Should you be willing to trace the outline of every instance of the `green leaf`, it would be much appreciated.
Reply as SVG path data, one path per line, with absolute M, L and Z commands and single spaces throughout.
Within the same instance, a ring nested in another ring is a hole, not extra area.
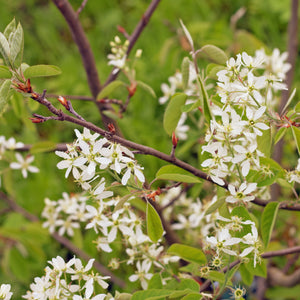
M 56 143 L 49 141 L 41 141 L 36 143 L 31 147 L 30 152 L 32 154 L 47 152 L 54 151 L 52 150 L 56 149 Z
M 184 57 L 184 58 L 181 65 L 182 81 L 183 90 L 184 89 L 186 89 L 188 85 L 189 79 L 190 65 L 190 61 L 188 57 Z
M 0 89 L 0 117 L 5 110 L 7 105 L 8 99 L 8 94 L 10 89 L 11 81 L 7 79 L 1 84 Z
M 194 49 L 193 39 L 192 38 L 188 30 L 183 23 L 182 20 L 179 20 L 182 27 L 185 35 L 192 49 Z
M 193 109 L 197 109 L 201 104 L 200 97 L 196 102 L 187 104 L 181 107 L 181 111 L 183 112 L 187 112 L 186 113 L 195 110 Z
M 15 67 L 18 68 L 21 64 L 23 59 L 24 41 L 24 36 L 23 29 L 20 23 L 19 23 L 15 31 L 12 35 L 12 38 L 9 40 L 10 44 L 10 51 L 11 59 Z
M 202 295 L 201 296 L 198 291 L 198 294 L 197 292 L 193 292 L 191 293 L 190 293 L 182 298 L 182 300 L 201 300 L 203 298 Z
M 12 73 L 11 72 L 7 66 L 0 66 L 0 79 L 10 79 L 12 77 Z
M 3 33 L 7 40 L 9 39 L 10 34 L 16 30 L 16 22 L 14 17 L 13 19 L 6 27 L 4 31 L 4 33 Z
M 203 105 L 204 115 L 207 123 L 209 126 L 211 119 L 212 121 L 212 114 L 210 108 L 209 100 L 208 95 L 205 88 L 204 84 L 200 76 L 198 76 L 198 80 L 201 88 L 201 90 L 203 97 Z
M 284 127 L 281 127 L 276 133 L 274 139 L 274 144 L 277 144 L 285 134 L 288 128 Z
M 145 83 L 141 81 L 136 81 L 137 85 L 138 86 L 140 87 L 151 95 L 153 98 L 157 98 L 155 91 L 152 88 L 152 87 Z
M 225 203 L 225 197 L 221 197 L 223 198 L 220 198 L 208 207 L 208 208 L 205 213 L 205 215 L 208 215 L 214 212 Z
M 212 63 L 210 64 L 206 67 L 206 76 L 209 78 L 217 80 L 218 76 L 217 78 L 217 73 L 222 70 L 224 70 L 224 66 L 222 65 Z
M 268 129 L 263 131 L 263 132 L 262 136 L 257 136 L 257 141 L 258 147 L 257 147 L 261 152 L 265 154 L 266 157 L 270 157 L 271 153 L 272 140 L 271 135 L 271 128 Z
M 24 38 L 23 29 L 20 23 L 19 23 L 15 31 L 11 33 L 9 37 L 10 55 L 12 61 L 16 67 L 19 67 L 22 61 L 24 44 Z M 18 61 L 16 61 L 17 57 L 18 56 L 19 58 Z M 18 55 L 19 54 L 20 54 L 19 57 Z
M 263 258 L 259 264 L 258 262 L 254 268 L 254 263 L 253 259 L 249 259 L 251 260 L 246 264 L 245 265 L 246 269 L 252 274 L 250 275 L 257 276 L 265 278 L 267 277 L 267 271 L 266 260 L 264 259 Z
M 121 81 L 117 80 L 110 83 L 102 89 L 98 95 L 97 94 L 97 99 L 102 100 L 100 99 L 106 98 L 115 90 L 119 87 L 121 86 L 125 86 L 125 83 Z
M 176 291 L 169 295 L 169 299 L 173 299 L 181 297 L 179 298 L 182 299 L 182 297 L 190 293 L 190 292 L 194 292 L 192 290 L 188 289 L 183 289 L 185 290 L 180 290 Z
M 274 226 L 277 216 L 280 203 L 276 202 L 271 202 L 267 204 L 267 205 L 264 209 L 261 220 L 261 230 L 262 238 L 265 248 L 268 246 L 271 236 Z
M 281 114 L 285 114 L 284 113 L 292 101 L 296 93 L 296 88 L 295 88 L 290 95 L 284 107 L 281 111 Z
M 245 266 L 245 264 L 241 264 L 239 269 L 240 275 L 241 273 L 242 280 L 246 285 L 250 286 L 253 282 L 254 275 L 249 272 Z
M 201 56 L 201 57 L 209 60 L 212 62 L 220 65 L 225 64 L 228 59 L 228 58 L 225 52 L 221 49 L 213 45 L 208 45 L 210 44 L 203 46 L 201 49 L 197 50 L 197 56 Z
M 0 53 L 2 56 L 6 65 L 11 66 L 12 66 L 11 64 L 10 53 L 10 49 L 8 41 L 4 35 L 0 32 Z
M 300 154 L 300 129 L 296 127 L 293 126 L 291 127 L 294 139 L 295 140 L 299 156 Z
M 187 261 L 197 263 L 201 265 L 206 264 L 207 260 L 206 261 L 206 257 L 204 254 L 200 249 L 185 245 L 175 243 L 170 246 L 167 252 L 168 253 L 174 255 L 176 255 Z
M 141 300 L 150 299 L 153 297 L 155 297 L 155 299 L 165 299 L 165 295 L 166 296 L 170 295 L 173 291 L 174 290 L 160 289 L 147 289 L 149 290 L 139 291 L 134 293 L 131 299 L 132 300 Z M 156 298 L 156 297 L 160 297 L 161 298 Z
M 167 106 L 164 114 L 163 125 L 166 132 L 170 135 L 174 132 L 177 126 L 179 120 L 181 116 L 181 107 L 184 105 L 187 98 L 187 95 L 182 93 L 175 93 L 171 98 Z
M 27 68 L 24 72 L 24 74 L 25 78 L 42 77 L 49 76 L 53 76 L 61 74 L 61 71 L 59 67 L 52 65 L 35 65 Z
M 162 236 L 163 232 L 163 228 L 160 217 L 159 216 L 157 212 L 149 202 L 147 202 L 146 212 L 147 226 L 147 233 L 152 242 L 156 243 Z
M 161 274 L 159 273 L 155 273 L 151 278 L 148 283 L 148 289 L 159 289 L 163 288 L 161 277 Z
M 235 38 L 236 42 L 234 46 L 233 44 L 236 53 L 241 53 L 239 52 L 245 51 L 250 54 L 255 52 L 257 49 L 266 48 L 265 44 L 261 41 L 254 35 L 244 30 L 238 30 L 235 35 L 236 39 Z
M 224 273 L 221 273 L 217 271 L 208 271 L 210 272 L 206 275 L 208 276 L 204 276 L 205 278 L 210 280 L 213 281 L 221 283 L 219 284 L 224 284 L 226 280 L 226 277 Z M 232 285 L 232 282 L 229 280 L 227 280 L 227 284 Z
M 156 174 L 156 179 L 168 180 L 181 182 L 192 183 L 198 183 L 202 182 L 201 179 L 195 176 L 189 172 L 176 166 L 172 165 L 168 165 L 161 167 Z

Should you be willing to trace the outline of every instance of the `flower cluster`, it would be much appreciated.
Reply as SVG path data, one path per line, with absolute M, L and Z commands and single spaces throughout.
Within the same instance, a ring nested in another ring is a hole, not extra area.
M 67 169 L 65 175 L 67 179 L 71 171 L 76 181 L 81 184 L 81 185 L 84 190 L 88 190 L 92 188 L 90 182 L 94 181 L 97 178 L 96 173 L 97 167 L 99 171 L 106 169 L 112 170 L 116 179 L 121 181 L 122 185 L 126 185 L 131 177 L 135 176 L 142 184 L 145 180 L 144 176 L 142 172 L 142 167 L 139 166 L 134 159 L 134 154 L 127 148 L 118 144 L 109 142 L 106 138 L 102 138 L 98 139 L 99 135 L 96 133 L 92 134 L 85 127 L 83 133 L 80 133 L 76 128 L 75 131 L 77 139 L 72 145 L 68 145 L 68 152 L 57 151 L 54 153 L 64 159 L 56 165 L 60 169 Z M 123 178 L 120 180 L 120 175 Z
M 207 208 L 213 204 L 217 200 L 216 196 L 208 202 L 204 204 L 200 199 L 193 200 L 192 198 L 187 196 L 186 192 L 180 187 L 174 187 L 170 189 L 165 193 L 161 194 L 157 200 L 161 205 L 162 207 L 166 207 L 163 212 L 164 212 L 164 216 L 172 222 L 172 229 L 180 232 L 184 232 L 185 238 L 187 240 L 194 241 L 198 241 L 202 239 L 208 235 L 210 231 L 215 230 L 215 221 L 219 214 L 217 212 L 210 214 L 206 214 Z M 175 201 L 172 205 L 168 205 Z
M 300 183 L 300 159 L 298 159 L 298 162 L 296 167 L 295 170 L 290 171 L 289 170 L 286 174 L 287 181 L 291 183 L 296 183 L 294 182 Z
M 97 273 L 96 274 L 91 270 L 94 260 L 95 259 L 90 259 L 86 266 L 84 267 L 80 259 L 74 257 L 66 263 L 62 257 L 58 256 L 49 261 L 49 265 L 45 269 L 45 276 L 34 278 L 34 282 L 30 286 L 31 291 L 27 291 L 27 294 L 21 297 L 28 300 L 51 299 L 58 299 L 65 300 L 69 299 L 78 300 L 89 299 L 98 300 L 102 300 L 106 297 L 106 293 L 103 293 L 95 295 L 95 284 L 98 284 L 103 290 L 107 289 L 108 285 L 106 281 L 111 277 L 107 276 L 102 276 Z
M 126 64 L 127 55 L 126 53 L 129 45 L 129 41 L 127 39 L 122 45 L 121 39 L 117 36 L 115 36 L 114 41 L 112 41 L 110 42 L 111 50 L 112 53 L 107 56 L 107 57 L 109 60 L 108 65 L 112 65 L 112 66 L 116 67 L 116 71 L 117 71 L 124 68 Z
M 261 137 L 265 131 L 269 130 L 269 114 L 268 109 L 272 106 L 271 99 L 275 98 L 274 94 L 279 90 L 286 89 L 285 85 L 281 82 L 284 74 L 271 73 L 276 67 L 270 67 L 270 63 L 274 60 L 261 51 L 257 51 L 256 56 L 252 57 L 244 52 L 237 55 L 236 59 L 230 58 L 227 62 L 227 66 L 224 70 L 217 72 L 218 80 L 218 94 L 220 98 L 220 105 L 215 105 L 212 110 L 214 117 L 210 123 L 210 127 L 205 138 L 207 144 L 202 146 L 202 153 L 207 153 L 208 158 L 203 161 L 201 165 L 211 177 L 213 181 L 220 185 L 224 185 L 224 178 L 230 179 L 233 182 L 239 182 L 236 187 L 230 184 L 229 189 L 231 196 L 227 197 L 226 201 L 231 203 L 240 202 L 246 202 L 254 199 L 253 195 L 248 195 L 256 190 L 256 183 L 247 183 L 247 176 L 251 170 L 261 170 L 260 157 L 265 156 L 258 148 L 257 137 Z M 284 64 L 285 54 L 281 56 L 281 64 Z M 277 50 L 272 55 L 278 57 Z M 285 69 L 288 70 L 287 63 Z
M 220 227 L 216 229 L 215 235 L 206 237 L 206 243 L 210 248 L 215 249 L 216 255 L 213 259 L 214 261 L 217 257 L 221 261 L 223 255 L 229 255 L 243 258 L 246 257 L 250 259 L 253 259 L 254 267 L 256 267 L 256 264 L 260 262 L 261 244 L 258 236 L 258 232 L 255 223 L 251 220 L 243 221 L 241 217 L 233 216 L 229 219 L 219 216 L 218 219 L 223 223 Z M 236 237 L 235 233 L 243 231 L 242 230 L 248 233 L 241 237 Z

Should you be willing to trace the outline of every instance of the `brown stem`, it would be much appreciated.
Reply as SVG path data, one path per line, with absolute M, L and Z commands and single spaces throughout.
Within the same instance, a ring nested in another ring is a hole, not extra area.
M 37 222 L 40 220 L 37 216 L 30 213 L 20 206 L 11 198 L 7 196 L 4 192 L 0 191 L 0 198 L 4 200 L 12 210 L 18 213 L 19 213 L 27 219 L 32 222 Z M 91 259 L 92 257 L 90 256 L 85 252 L 77 247 L 70 241 L 66 238 L 57 234 L 58 233 L 53 233 L 51 236 L 58 242 L 79 257 L 87 261 Z M 101 264 L 97 261 L 95 261 L 93 265 L 100 273 L 106 276 L 110 276 L 110 280 L 119 286 L 124 288 L 125 286 L 125 282 L 119 278 L 117 277 Z
M 148 23 L 152 15 L 156 9 L 161 0 L 152 0 L 146 11 L 143 15 L 140 21 L 137 25 L 133 32 L 130 36 L 128 40 L 129 40 L 129 45 L 127 51 L 127 56 L 129 55 L 132 49 L 136 42 Z M 104 85 L 105 86 L 116 79 L 119 73 L 119 71 L 114 73 L 115 69 L 113 69 L 106 81 Z
M 118 135 L 122 135 L 120 130 L 115 121 L 107 116 L 103 111 L 111 110 L 111 106 L 107 104 L 103 103 L 96 102 L 97 95 L 101 89 L 100 81 L 93 53 L 90 46 L 89 42 L 87 38 L 79 20 L 78 15 L 74 10 L 70 3 L 66 0 L 52 0 L 64 17 L 68 25 L 72 35 L 73 39 L 77 46 L 79 50 L 83 64 L 87 77 L 90 90 L 93 96 L 93 99 L 97 106 L 99 110 L 104 124 L 107 129 L 109 124 L 113 124 L 116 129 Z

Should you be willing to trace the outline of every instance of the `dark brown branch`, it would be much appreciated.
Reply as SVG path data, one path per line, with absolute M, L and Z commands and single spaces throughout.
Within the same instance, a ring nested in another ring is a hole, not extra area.
M 67 151 L 67 147 L 65 143 L 60 143 L 62 144 L 57 144 L 55 148 L 55 149 L 50 150 L 47 152 L 60 151 Z M 32 147 L 32 145 L 28 145 L 30 144 L 26 145 L 22 146 L 24 147 L 19 147 L 15 149 L 15 151 L 24 152 L 29 151 Z
M 73 39 L 77 46 L 79 50 L 88 79 L 88 83 L 92 94 L 95 99 L 100 90 L 101 86 L 95 61 L 89 42 L 87 38 L 76 13 L 70 3 L 66 0 L 53 0 L 53 2 L 61 12 L 67 22 L 72 35 Z
M 0 198 L 4 200 L 12 210 L 18 213 L 19 213 L 27 219 L 32 222 L 38 222 L 39 218 L 35 215 L 32 214 L 27 211 L 22 207 L 17 204 L 14 200 L 7 196 L 4 192 L 0 191 Z M 70 241 L 66 238 L 57 234 L 58 233 L 53 233 L 51 236 L 58 242 L 79 257 L 87 261 L 91 259 L 92 257 L 90 256 L 85 252 L 77 247 Z M 106 276 L 110 276 L 110 280 L 116 284 L 121 287 L 125 287 L 125 282 L 119 278 L 117 277 L 102 265 L 99 262 L 95 261 L 93 265 L 100 273 Z
M 145 13 L 143 15 L 140 21 L 137 25 L 133 32 L 130 36 L 128 40 L 129 40 L 129 45 L 127 51 L 127 56 L 129 55 L 132 49 L 136 42 L 148 23 L 152 15 L 156 9 L 161 0 L 152 0 L 152 1 L 149 6 Z M 114 73 L 115 69 L 113 69 L 105 83 L 104 86 L 108 85 L 108 84 L 116 79 L 119 73 L 119 71 Z
M 101 88 L 100 80 L 96 66 L 95 59 L 88 40 L 83 29 L 79 20 L 78 15 L 74 10 L 70 3 L 66 0 L 52 0 L 64 17 L 68 25 L 72 35 L 73 39 L 77 46 L 79 50 L 85 71 L 86 72 L 89 86 L 91 92 L 94 100 L 99 110 L 104 124 L 107 129 L 108 124 L 113 124 L 116 129 L 117 134 L 121 135 L 121 132 L 116 122 L 102 112 L 106 110 L 111 110 L 110 105 L 100 103 L 96 101 L 97 96 Z

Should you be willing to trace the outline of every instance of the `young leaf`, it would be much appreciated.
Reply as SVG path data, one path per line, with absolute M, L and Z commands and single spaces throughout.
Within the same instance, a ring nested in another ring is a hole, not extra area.
M 285 134 L 288 128 L 284 127 L 280 128 L 276 133 L 274 139 L 274 144 L 277 144 Z
M 12 34 L 12 38 L 10 42 L 10 49 L 11 59 L 15 67 L 17 68 L 21 65 L 23 58 L 24 40 L 24 36 L 23 29 L 20 23 L 19 23 L 17 27 L 15 32 Z
M 294 97 L 296 93 L 296 88 L 295 88 L 290 95 L 289 98 L 286 103 L 282 111 L 281 110 L 281 114 L 285 114 L 284 113 L 290 104 Z
M 170 135 L 174 132 L 177 126 L 179 120 L 181 116 L 181 107 L 184 105 L 187 98 L 187 95 L 182 93 L 175 93 L 177 94 L 173 95 L 169 102 L 167 106 L 164 114 L 163 125 L 166 132 Z
M 292 126 L 291 128 L 293 133 L 294 140 L 295 140 L 298 152 L 300 155 L 300 129 L 296 127 Z
M 267 204 L 267 205 L 264 209 L 262 216 L 261 223 L 261 229 L 262 239 L 265 247 L 266 249 L 268 245 L 270 240 L 273 229 L 277 216 L 279 207 L 279 203 L 277 202 L 271 202 Z
M 197 51 L 197 53 L 198 55 L 204 58 L 209 60 L 214 63 L 221 65 L 225 65 L 225 64 L 228 59 L 228 58 L 225 52 L 221 49 L 213 45 L 206 45 Z
M 245 264 L 241 264 L 239 269 L 240 275 L 241 273 L 242 280 L 245 284 L 249 286 L 253 283 L 253 279 L 254 275 L 250 273 L 246 267 L 245 268 Z
M 27 68 L 24 72 L 25 79 L 26 78 L 38 77 L 53 76 L 61 74 L 61 71 L 59 67 L 52 65 L 35 65 Z
M 15 31 L 12 33 L 11 34 L 9 38 L 10 52 L 10 56 L 13 63 L 14 63 L 19 53 L 20 53 L 19 60 L 19 61 L 15 63 L 15 66 L 18 67 L 21 63 L 23 51 L 24 43 L 24 36 L 22 27 L 20 23 L 19 23 Z
M 97 99 L 101 99 L 105 98 L 111 94 L 114 90 L 121 86 L 124 86 L 125 84 L 124 82 L 117 80 L 115 81 L 113 81 L 103 88 L 97 96 Z
M 272 140 L 271 135 L 271 128 L 268 129 L 263 131 L 263 132 L 262 136 L 257 136 L 257 141 L 258 147 L 257 147 L 261 152 L 265 154 L 266 157 L 270 157 L 271 153 Z
M 147 231 L 148 235 L 152 242 L 156 243 L 162 236 L 163 232 L 163 229 L 162 224 L 160 218 L 158 214 L 151 204 L 148 201 L 147 204 L 146 211 L 147 227 Z
M 208 208 L 205 213 L 205 215 L 208 215 L 214 212 L 225 203 L 225 197 L 221 197 L 223 198 L 220 198 L 208 207 Z
M 4 112 L 6 105 L 8 101 L 8 95 L 11 83 L 11 81 L 7 79 L 1 84 L 0 89 L 0 115 Z
M 145 83 L 141 81 L 136 81 L 137 85 L 138 86 L 140 87 L 151 95 L 153 98 L 157 98 L 155 91 L 152 88 L 152 87 Z
M 0 32 L 0 53 L 2 56 L 6 65 L 11 66 L 10 51 L 10 49 L 8 41 L 4 35 Z
M 16 22 L 14 17 L 13 19 L 6 27 L 3 33 L 7 40 L 9 39 L 10 34 L 16 30 Z
M 182 27 L 185 35 L 188 40 L 189 43 L 192 49 L 194 49 L 193 39 L 192 38 L 189 32 L 183 23 L 182 20 L 179 20 Z
M 7 66 L 0 66 L 0 79 L 8 79 L 12 77 L 12 74 Z
M 169 180 L 181 182 L 192 183 L 198 183 L 202 182 L 201 179 L 195 176 L 189 172 L 176 166 L 172 165 L 168 165 L 161 167 L 156 174 L 156 179 Z
M 190 61 L 188 57 L 184 57 L 184 58 L 181 65 L 182 81 L 183 89 L 185 90 L 187 88 L 189 80 Z
M 210 105 L 207 92 L 206 91 L 204 84 L 200 76 L 198 76 L 198 80 L 201 88 L 201 90 L 203 97 L 203 108 L 205 117 L 207 124 L 210 124 L 211 119 L 212 121 L 212 116 L 210 108 Z
M 173 243 L 169 248 L 167 252 L 167 253 L 171 254 L 176 255 L 187 261 L 196 263 L 202 265 L 206 264 L 207 260 L 206 261 L 206 257 L 204 254 L 200 249 L 185 245 L 181 244 Z

